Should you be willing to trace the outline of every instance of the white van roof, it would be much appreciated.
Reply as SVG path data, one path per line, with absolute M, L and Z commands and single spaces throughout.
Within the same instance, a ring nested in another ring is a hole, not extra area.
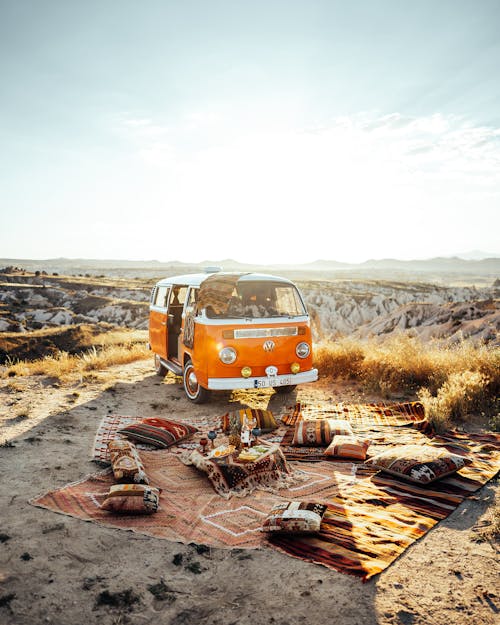
M 199 286 L 206 279 L 210 276 L 217 275 L 239 275 L 235 272 L 218 272 L 217 274 L 211 273 L 207 273 L 187 274 L 165 278 L 159 281 L 156 286 L 170 285 Z M 288 284 L 293 284 L 293 282 L 285 278 L 269 274 L 251 273 L 242 273 L 238 281 L 265 281 L 280 282 Z

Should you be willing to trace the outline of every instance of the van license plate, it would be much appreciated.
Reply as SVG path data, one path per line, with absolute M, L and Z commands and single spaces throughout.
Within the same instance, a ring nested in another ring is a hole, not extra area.
M 265 379 L 259 380 L 254 380 L 254 388 L 264 388 L 290 385 L 293 383 L 290 376 L 279 378 L 275 376 L 269 376 Z

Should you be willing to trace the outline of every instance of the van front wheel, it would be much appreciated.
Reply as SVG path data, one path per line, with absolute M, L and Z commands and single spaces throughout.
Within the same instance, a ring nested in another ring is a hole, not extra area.
M 282 386 L 274 387 L 274 389 L 277 393 L 281 394 L 285 394 L 293 392 L 296 388 L 296 385 L 286 385 Z
M 183 376 L 183 383 L 185 392 L 189 400 L 190 400 L 194 403 L 201 404 L 207 402 L 211 393 L 199 384 L 191 361 L 189 359 L 185 364 Z

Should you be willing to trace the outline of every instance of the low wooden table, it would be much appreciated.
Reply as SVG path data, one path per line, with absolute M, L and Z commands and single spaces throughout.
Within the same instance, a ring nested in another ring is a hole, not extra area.
M 230 458 L 224 457 L 217 459 L 210 458 L 197 450 L 192 451 L 183 461 L 206 473 L 216 492 L 223 497 L 228 498 L 233 495 L 244 496 L 259 488 L 269 489 L 271 487 L 281 488 L 287 486 L 287 478 L 291 478 L 292 473 L 282 452 L 278 445 L 266 445 L 270 448 L 255 461 L 247 461 L 239 462 L 237 458 Z

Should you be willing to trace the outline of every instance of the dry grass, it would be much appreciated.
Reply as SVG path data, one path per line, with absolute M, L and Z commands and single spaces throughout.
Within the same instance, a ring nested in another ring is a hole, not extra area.
M 147 340 L 148 332 L 144 330 L 138 330 L 119 329 L 105 332 L 96 335 L 93 339 L 94 343 L 102 347 L 113 345 L 125 345 L 137 343 L 142 343 Z
M 359 342 L 349 338 L 345 338 L 335 342 L 331 342 L 320 344 L 316 349 L 314 353 L 314 364 L 318 369 L 322 377 L 326 377 L 334 379 L 347 379 L 356 377 L 360 375 L 362 371 L 362 366 L 366 356 L 365 351 L 365 347 Z
M 418 395 L 425 405 L 429 416 L 438 429 L 444 429 L 452 420 L 462 419 L 473 413 L 481 412 L 492 415 L 498 408 L 498 399 L 500 388 L 500 349 L 474 345 L 466 341 L 447 347 L 435 343 L 423 343 L 416 338 L 401 335 L 381 342 L 344 339 L 319 346 L 315 353 L 315 364 L 318 368 L 321 376 L 337 379 L 359 379 L 366 389 L 380 394 L 387 399 L 394 393 L 402 393 L 412 396 Z
M 130 343 L 123 345 L 109 345 L 98 348 L 94 347 L 81 354 L 73 355 L 63 352 L 34 361 L 22 361 L 11 363 L 3 374 L 3 377 L 10 377 L 28 375 L 44 375 L 55 378 L 61 381 L 82 377 L 88 372 L 105 369 L 115 365 L 125 364 L 152 357 L 151 353 L 144 343 Z
M 424 405 L 427 417 L 438 431 L 442 431 L 449 427 L 453 421 L 466 419 L 472 414 L 487 411 L 490 398 L 484 392 L 488 384 L 488 378 L 481 373 L 467 370 L 459 373 L 452 373 L 438 390 L 436 396 L 432 395 L 426 387 L 420 389 L 418 396 Z

